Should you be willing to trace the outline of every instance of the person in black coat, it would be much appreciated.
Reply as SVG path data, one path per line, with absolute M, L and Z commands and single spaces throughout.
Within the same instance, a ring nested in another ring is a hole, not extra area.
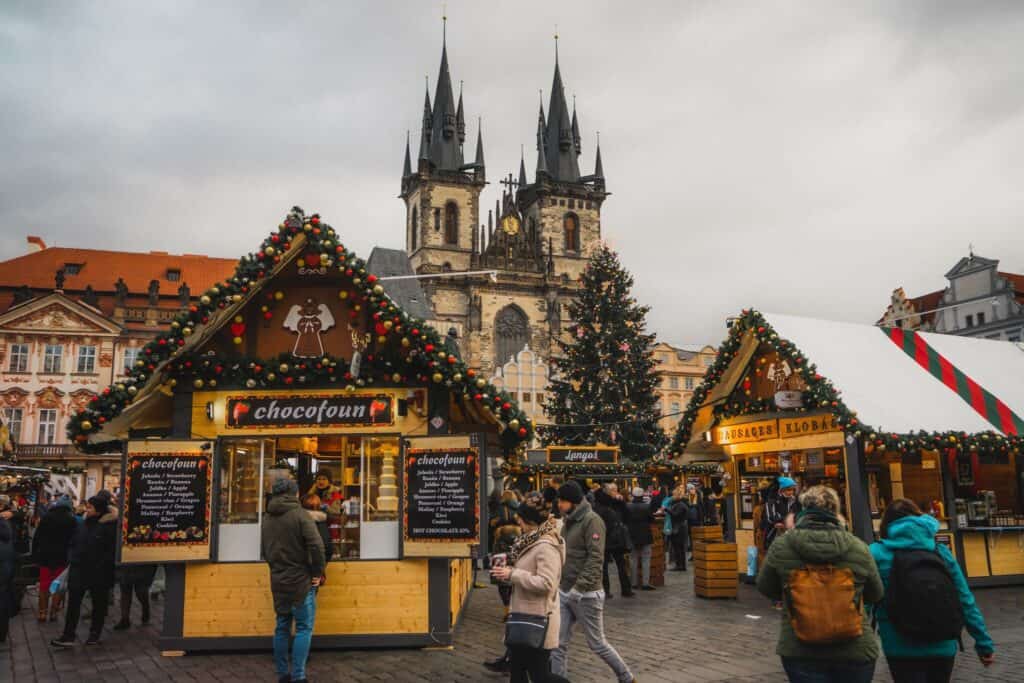
M 78 528 L 72 542 L 69 560 L 68 590 L 69 594 L 65 626 L 62 636 L 51 641 L 51 645 L 58 647 L 72 647 L 75 642 L 75 634 L 80 616 L 81 604 L 86 592 L 90 593 L 93 609 L 87 645 L 98 644 L 109 604 L 110 592 L 115 582 L 115 556 L 118 514 L 116 508 L 112 508 L 108 497 L 97 495 L 88 500 L 85 520 Z
M 671 526 L 672 532 L 671 541 L 676 562 L 675 571 L 686 571 L 687 545 L 691 515 L 694 507 L 691 503 L 686 490 L 681 484 L 675 490 L 668 508 L 668 513 L 671 519 Z
M 614 561 L 618 574 L 622 597 L 634 597 L 626 565 L 625 554 L 629 549 L 629 534 L 625 523 L 626 505 L 615 484 L 608 484 L 603 488 L 597 488 L 594 492 L 593 510 L 600 516 L 605 525 L 606 531 L 605 556 L 602 568 L 603 587 L 607 598 L 611 598 L 608 563 Z
M 50 584 L 63 572 L 67 565 L 70 546 L 78 526 L 78 522 L 73 516 L 71 499 L 64 496 L 53 503 L 41 519 L 32 541 L 31 558 L 39 569 L 39 589 L 38 620 L 42 622 L 50 618 Z M 55 599 L 55 608 L 59 602 Z
M 16 569 L 13 531 L 6 519 L 0 517 L 0 643 L 6 643 L 8 634 L 9 622 L 15 611 L 16 603 L 14 584 Z
M 631 570 L 634 587 L 649 591 L 654 589 L 650 582 L 652 548 L 654 539 L 651 525 L 657 523 L 654 516 L 655 504 L 651 501 L 647 500 L 645 492 L 641 487 L 633 488 L 631 502 L 626 505 L 626 521 L 632 546 L 631 557 Z

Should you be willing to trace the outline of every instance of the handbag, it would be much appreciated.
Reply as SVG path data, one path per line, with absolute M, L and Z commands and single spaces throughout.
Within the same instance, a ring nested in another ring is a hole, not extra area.
M 548 616 L 544 616 L 513 612 L 509 615 L 505 628 L 505 646 L 510 647 L 524 647 L 538 649 L 543 647 L 549 624 Z

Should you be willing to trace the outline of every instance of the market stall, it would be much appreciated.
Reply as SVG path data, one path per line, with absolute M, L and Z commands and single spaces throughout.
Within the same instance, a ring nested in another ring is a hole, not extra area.
M 534 430 L 513 400 L 476 376 L 434 330 L 407 315 L 357 257 L 346 251 L 328 225 L 295 209 L 254 254 L 243 257 L 233 278 L 210 289 L 171 322 L 171 331 L 148 344 L 130 378 L 105 390 L 89 408 L 73 417 L 69 433 L 83 449 L 101 448 L 113 439 L 124 442 L 123 521 L 119 552 L 123 563 L 164 563 L 167 568 L 167 593 L 161 645 L 165 651 L 270 647 L 274 621 L 267 566 L 260 556 L 260 529 L 273 481 L 283 476 L 297 479 L 302 497 L 315 493 L 314 504 L 327 513 L 332 558 L 319 596 L 313 647 L 447 646 L 473 581 L 472 554 L 487 538 L 479 513 L 490 457 L 514 451 Z
M 1024 582 L 1024 474 L 1020 460 L 1024 430 L 1024 351 L 1016 344 L 761 313 L 749 309 L 733 320 L 729 335 L 682 418 L 671 448 L 677 463 L 718 458 L 732 472 L 732 486 L 726 491 L 731 533 L 736 540 L 740 569 L 746 567 L 747 547 L 755 545 L 755 509 L 761 489 L 783 473 L 802 485 L 827 484 L 839 492 L 850 529 L 866 540 L 873 540 L 886 504 L 896 498 L 910 498 L 939 519 L 942 530 L 937 540 L 949 544 L 973 585 Z

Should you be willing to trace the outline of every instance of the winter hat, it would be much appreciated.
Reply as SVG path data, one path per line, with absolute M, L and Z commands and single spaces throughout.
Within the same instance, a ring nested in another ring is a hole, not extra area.
M 780 476 L 778 479 L 779 488 L 780 490 L 788 488 L 794 488 L 798 485 L 795 480 L 789 477 L 784 476 Z
M 552 487 L 547 487 L 542 491 L 543 498 L 545 503 L 550 505 L 555 503 L 558 497 L 558 493 L 556 489 Z
M 69 510 L 73 510 L 73 505 L 70 497 L 65 494 L 61 496 L 53 503 L 52 507 L 56 508 L 63 507 Z
M 582 502 L 583 498 L 583 492 L 579 484 L 574 480 L 570 480 L 561 486 L 558 491 L 558 498 L 576 505 Z
M 296 495 L 298 491 L 297 483 L 293 479 L 286 477 L 282 477 L 275 481 L 272 486 L 272 495 L 280 495 L 285 494 Z
M 642 498 L 645 496 L 645 492 L 643 488 L 639 487 L 634 487 L 632 491 L 632 496 L 635 498 Z
M 101 515 L 105 515 L 109 510 L 109 501 L 107 497 L 98 494 L 88 499 L 88 503 Z

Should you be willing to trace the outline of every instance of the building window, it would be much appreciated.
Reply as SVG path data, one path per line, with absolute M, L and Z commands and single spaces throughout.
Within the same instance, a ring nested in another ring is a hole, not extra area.
M 130 347 L 125 349 L 124 356 L 124 360 L 123 369 L 127 372 L 134 368 L 139 357 L 140 349 L 136 347 Z
M 168 269 L 166 273 L 166 280 L 174 282 L 180 281 L 181 277 L 181 273 L 180 269 Z
M 565 251 L 576 252 L 580 251 L 579 218 L 573 213 L 569 213 L 564 216 L 563 222 L 565 242 Z
M 509 305 L 504 308 L 495 316 L 494 333 L 496 353 L 494 357 L 495 366 L 499 367 L 510 360 L 529 343 L 529 329 L 527 316 L 520 308 L 514 305 Z
M 9 407 L 3 410 L 3 419 L 8 428 L 12 444 L 19 444 L 23 418 L 23 408 Z
M 977 313 L 977 324 L 980 326 L 984 325 L 986 320 L 986 317 L 984 312 L 981 312 Z
M 411 217 L 410 247 L 410 251 L 414 251 L 417 247 L 418 231 L 418 211 L 417 207 L 413 207 Z
M 532 402 L 532 398 L 531 393 L 527 392 L 524 392 L 521 396 L 521 402 L 524 403 L 530 403 Z
M 53 408 L 43 408 L 38 411 L 38 443 L 46 445 L 55 443 L 57 419 L 57 409 Z
M 20 343 L 10 344 L 10 352 L 9 371 L 22 373 L 28 371 L 29 349 L 28 344 Z
M 436 207 L 433 209 L 434 227 L 435 232 L 440 232 L 441 228 L 441 209 Z
M 673 376 L 669 378 L 669 385 L 670 389 L 679 389 L 679 382 L 678 377 Z
M 965 316 L 965 321 L 966 327 L 973 327 L 974 323 L 974 319 L 973 315 L 969 314 Z
M 448 201 L 445 206 L 444 219 L 444 240 L 446 244 L 453 245 L 458 245 L 458 207 L 454 202 Z
M 686 390 L 692 391 L 694 387 L 694 378 L 689 376 L 684 379 L 685 381 L 684 386 Z
M 57 345 L 46 344 L 44 351 L 43 373 L 50 374 L 57 374 L 61 373 L 61 369 L 62 353 L 63 349 L 62 345 L 56 344 Z
M 72 276 L 77 275 L 81 272 L 82 264 L 78 263 L 65 263 L 63 269 L 66 276 Z
M 703 356 L 703 363 L 704 367 L 711 367 L 714 363 L 714 356 Z
M 96 350 L 96 346 L 80 346 L 78 349 L 76 372 L 82 374 L 90 374 L 95 372 Z

